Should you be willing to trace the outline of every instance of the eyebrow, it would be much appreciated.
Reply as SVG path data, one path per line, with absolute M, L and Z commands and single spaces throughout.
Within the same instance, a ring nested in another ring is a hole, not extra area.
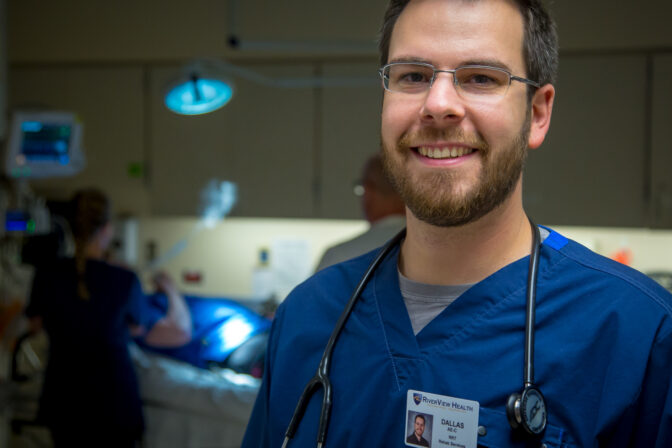
M 459 65 L 461 66 L 470 65 L 480 65 L 493 67 L 503 69 L 512 74 L 511 68 L 506 64 L 499 60 L 493 59 L 479 59 L 477 60 L 471 60 L 465 61 Z
M 510 67 L 506 64 L 499 60 L 493 59 L 474 59 L 468 60 L 462 62 L 455 68 L 464 66 L 477 65 L 493 67 L 503 69 L 510 73 L 513 73 Z M 436 65 L 427 59 L 416 57 L 407 57 L 399 57 L 389 60 L 388 63 L 423 63 L 431 65 L 436 67 Z
M 433 65 L 430 60 L 417 57 L 398 57 L 388 61 L 388 65 L 390 63 L 423 63 Z

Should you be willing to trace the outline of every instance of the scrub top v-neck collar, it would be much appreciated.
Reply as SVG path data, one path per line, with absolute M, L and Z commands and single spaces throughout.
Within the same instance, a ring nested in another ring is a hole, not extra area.
M 396 248 L 375 274 L 373 285 L 373 293 L 376 306 L 383 322 L 383 330 L 390 354 L 394 357 L 417 359 L 432 355 L 436 351 L 444 350 L 457 340 L 468 336 L 470 332 L 478 328 L 479 322 L 484 316 L 496 311 L 497 306 L 505 306 L 508 298 L 513 296 L 525 298 L 529 256 L 524 257 L 504 267 L 467 290 L 423 328 L 418 334 L 414 335 L 409 316 L 399 289 L 397 262 L 400 248 Z M 469 321 L 464 320 L 464 315 L 470 315 Z

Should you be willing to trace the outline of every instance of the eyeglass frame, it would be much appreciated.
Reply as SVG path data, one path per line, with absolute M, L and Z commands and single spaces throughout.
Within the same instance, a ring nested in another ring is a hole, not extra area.
M 475 69 L 482 68 L 506 73 L 509 77 L 509 81 L 506 87 L 506 91 L 500 96 L 503 97 L 507 93 L 513 79 L 514 80 L 526 84 L 538 89 L 542 86 L 537 82 L 532 80 L 514 75 L 506 69 L 487 65 L 471 64 L 457 67 L 454 69 L 441 70 L 429 63 L 417 61 L 410 61 L 406 62 L 400 61 L 386 64 L 378 69 L 378 72 L 381 77 L 384 89 L 389 92 L 410 94 L 417 93 L 428 93 L 436 79 L 438 73 L 449 73 L 453 75 L 453 84 L 458 91 L 461 91 L 459 83 L 455 74 L 458 70 L 468 68 Z M 384 74 L 385 70 L 390 67 L 397 65 L 410 65 L 423 66 L 434 70 L 428 88 L 420 92 L 407 92 L 390 90 L 386 85 L 386 79 L 389 86 L 389 77 Z

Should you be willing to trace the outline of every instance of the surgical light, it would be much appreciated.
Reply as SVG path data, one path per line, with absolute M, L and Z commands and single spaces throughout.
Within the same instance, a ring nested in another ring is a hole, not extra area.
M 208 113 L 221 108 L 231 100 L 233 93 L 233 87 L 228 81 L 211 77 L 201 77 L 196 74 L 191 74 L 188 78 L 179 82 L 170 89 L 168 91 L 165 96 L 165 104 L 167 108 L 176 113 L 184 115 L 196 115 Z
M 217 59 L 200 59 L 187 64 L 183 69 L 183 74 L 167 91 L 164 97 L 164 103 L 168 109 L 178 114 L 187 115 L 195 115 L 204 114 L 215 110 L 227 104 L 233 95 L 233 84 L 228 80 L 234 76 L 265 87 L 294 89 L 309 88 L 344 87 L 378 85 L 380 81 L 373 75 L 363 77 L 351 76 L 326 77 L 322 76 L 277 78 L 270 76 Z

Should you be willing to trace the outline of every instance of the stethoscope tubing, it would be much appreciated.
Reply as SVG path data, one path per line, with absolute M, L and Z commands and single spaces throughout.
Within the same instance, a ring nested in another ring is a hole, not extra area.
M 534 386 L 534 338 L 536 298 L 536 290 L 538 271 L 540 244 L 541 237 L 539 228 L 532 220 L 528 218 L 532 229 L 533 237 L 528 273 L 526 303 L 525 340 L 524 363 L 524 387 Z

